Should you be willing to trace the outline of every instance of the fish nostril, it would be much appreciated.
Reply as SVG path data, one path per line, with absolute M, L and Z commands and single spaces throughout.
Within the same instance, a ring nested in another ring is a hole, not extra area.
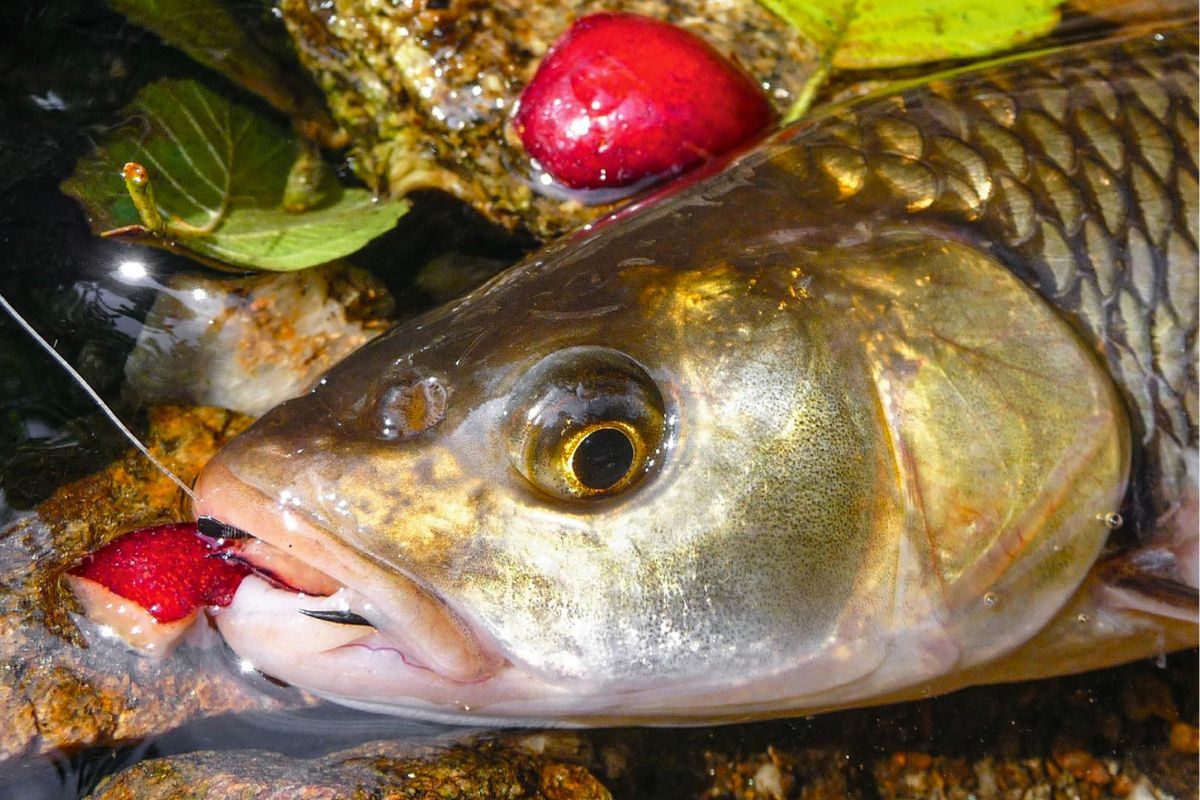
M 380 391 L 374 404 L 372 426 L 374 435 L 386 440 L 406 439 L 420 434 L 436 425 L 446 414 L 448 395 L 446 387 L 435 376 L 408 380 L 399 380 L 388 384 Z

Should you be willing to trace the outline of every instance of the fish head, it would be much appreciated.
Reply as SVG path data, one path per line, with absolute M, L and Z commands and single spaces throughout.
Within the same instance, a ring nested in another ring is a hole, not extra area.
M 795 231 L 733 231 L 696 255 L 685 219 L 667 236 L 637 219 L 534 256 L 465 298 L 377 338 L 329 372 L 310 393 L 275 408 L 221 452 L 200 478 L 198 510 L 244 530 L 328 577 L 327 589 L 304 594 L 252 577 L 216 619 L 229 644 L 255 668 L 343 703 L 433 718 L 600 723 L 740 718 L 835 707 L 895 696 L 1027 640 L 1077 586 L 1105 539 L 1098 514 L 1116 507 L 1124 481 L 1123 417 L 1108 381 L 1072 331 L 1008 272 L 968 246 L 903 231 L 806 246 Z M 371 626 L 339 625 L 300 614 L 299 609 L 349 610 Z

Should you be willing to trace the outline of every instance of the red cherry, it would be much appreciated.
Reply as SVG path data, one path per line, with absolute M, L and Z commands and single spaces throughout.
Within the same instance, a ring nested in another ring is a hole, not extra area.
M 242 579 L 249 571 L 246 566 L 215 557 L 220 551 L 215 545 L 199 537 L 195 523 L 173 523 L 134 531 L 123 535 L 83 559 L 69 574 L 95 581 L 114 593 L 143 607 L 160 623 L 168 623 L 185 618 L 201 605 L 228 605 Z
M 579 19 L 551 49 L 522 95 L 513 122 L 528 153 L 559 182 L 574 189 L 626 186 L 646 178 L 679 172 L 750 140 L 770 123 L 774 113 L 755 81 L 699 37 L 663 21 L 627 13 L 597 13 Z

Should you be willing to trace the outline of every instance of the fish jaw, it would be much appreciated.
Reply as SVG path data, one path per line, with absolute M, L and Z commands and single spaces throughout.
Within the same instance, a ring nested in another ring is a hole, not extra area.
M 320 630 L 331 625 L 296 613 L 295 618 L 268 624 L 262 616 L 246 612 L 247 605 L 269 598 L 278 606 L 276 595 L 291 595 L 305 608 L 351 607 L 372 622 L 368 637 L 324 633 L 312 640 L 320 651 L 326 643 L 334 649 L 367 638 L 390 637 L 390 646 L 403 662 L 453 683 L 484 683 L 505 667 L 505 661 L 468 622 L 415 582 L 393 571 L 385 576 L 370 559 L 343 548 L 330 547 L 328 536 L 298 511 L 271 499 L 236 479 L 222 463 L 209 464 L 197 484 L 197 516 L 213 516 L 246 532 L 308 565 L 319 565 L 320 570 L 341 585 L 354 584 L 354 593 L 342 590 L 322 599 L 278 588 L 257 577 L 236 594 L 227 614 L 219 614 L 218 623 L 224 631 L 237 633 L 240 623 L 248 622 L 266 638 L 234 635 L 233 639 L 244 643 L 246 652 L 240 653 L 252 664 L 276 660 L 268 655 L 285 642 L 279 637 L 293 630 L 303 638 L 305 629 Z
M 555 690 L 520 670 L 504 664 L 496 665 L 475 679 L 452 677 L 413 659 L 412 636 L 402 643 L 374 628 L 344 625 L 314 619 L 301 611 L 370 610 L 372 603 L 355 590 L 343 589 L 329 597 L 315 598 L 283 590 L 254 575 L 244 581 L 230 607 L 215 616 L 217 625 L 227 644 L 238 654 L 243 669 L 253 669 L 303 687 L 339 703 L 372 710 L 397 712 L 402 707 L 404 715 L 446 722 L 479 722 L 473 711 L 528 698 L 553 694 Z M 508 717 L 491 718 L 497 722 Z

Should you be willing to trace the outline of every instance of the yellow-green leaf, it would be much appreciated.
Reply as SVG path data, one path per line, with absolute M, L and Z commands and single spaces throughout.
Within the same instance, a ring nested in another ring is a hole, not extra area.
M 92 154 L 82 159 L 62 189 L 84 205 L 95 233 L 133 227 L 137 241 L 231 265 L 277 271 L 301 269 L 348 255 L 390 228 L 409 207 L 404 200 L 377 200 L 368 190 L 343 187 L 330 175 L 319 189 L 320 205 L 300 213 L 289 213 L 283 206 L 290 170 L 302 148 L 292 131 L 191 81 L 161 81 L 143 88 L 125 113 L 130 123 L 108 135 Z M 166 232 L 135 231 L 143 222 L 121 177 L 126 162 L 141 164 L 154 188 L 150 196 L 165 223 Z
M 1059 23 L 1061 0 L 909 0 L 760 0 L 764 5 L 798 29 L 821 49 L 828 63 L 836 69 L 859 69 L 893 67 L 949 59 L 976 57 L 1007 49 L 1048 33 Z

